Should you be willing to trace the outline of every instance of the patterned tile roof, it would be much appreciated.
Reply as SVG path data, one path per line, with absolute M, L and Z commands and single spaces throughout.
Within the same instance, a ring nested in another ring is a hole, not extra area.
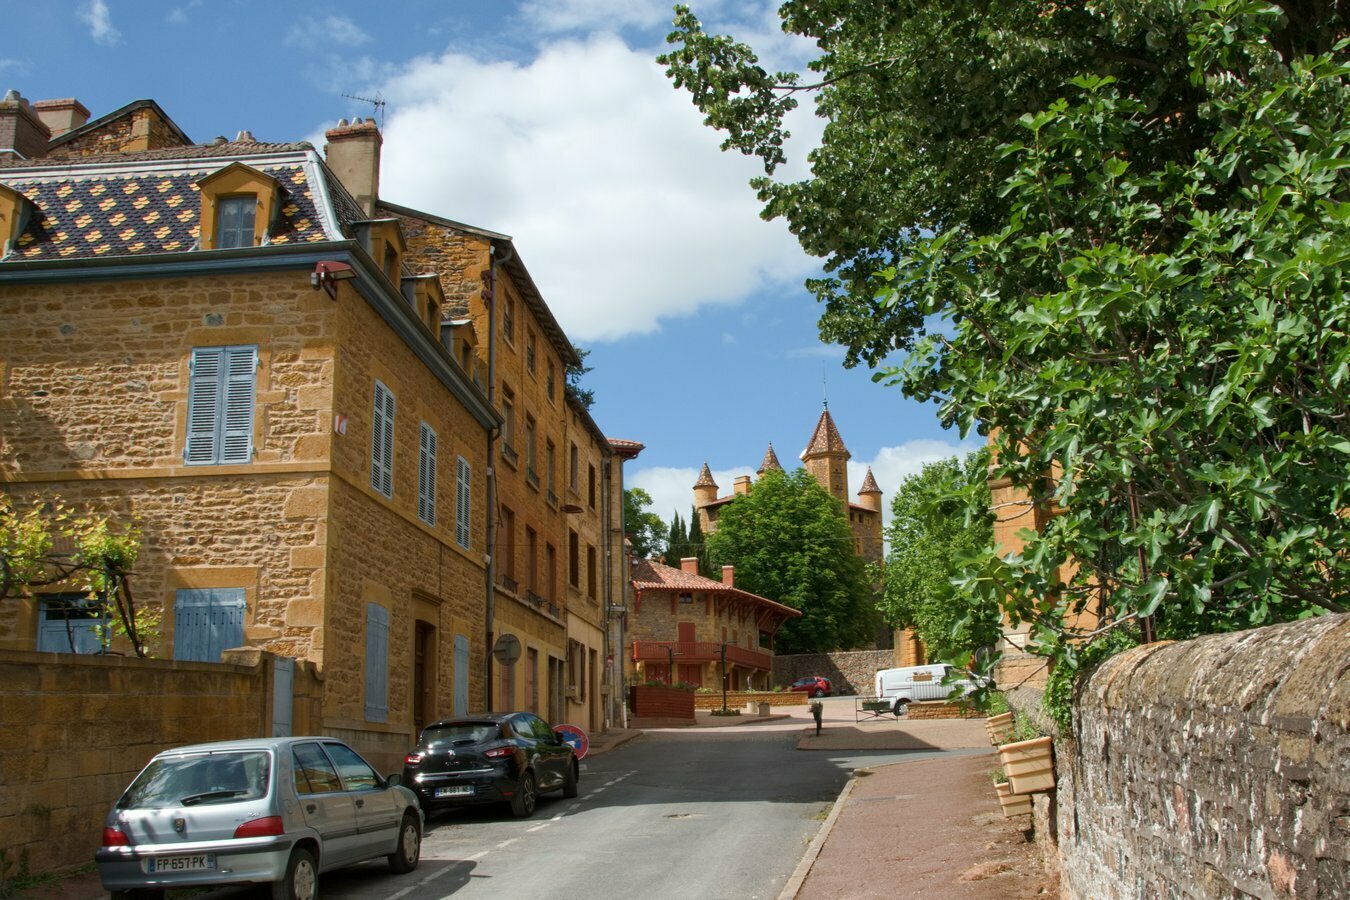
M 808 446 L 800 456 L 804 460 L 814 456 L 829 454 L 841 454 L 846 460 L 852 457 L 845 446 L 827 407 L 822 413 Z
M 699 476 L 693 488 L 705 487 L 710 486 L 716 488 L 716 483 L 713 479 L 708 463 L 705 461 L 703 465 Z
M 309 154 L 293 148 L 309 145 L 263 145 L 247 142 L 100 157 L 87 157 L 53 166 L 53 161 L 34 160 L 30 166 L 0 168 L 0 182 L 29 199 L 36 211 L 13 247 L 13 258 L 31 260 L 137 255 L 191 250 L 198 240 L 200 223 L 199 190 L 195 182 L 241 156 L 239 149 L 251 151 L 240 159 L 279 181 L 283 193 L 278 217 L 270 230 L 269 243 L 277 244 L 315 242 L 342 238 L 341 216 L 322 208 L 313 191 L 315 177 L 333 181 Z M 273 153 L 268 163 L 248 158 L 260 154 L 260 147 L 286 147 L 280 159 Z M 184 152 L 198 150 L 212 151 L 195 157 Z M 235 159 L 219 150 L 232 146 Z
M 638 592 L 653 590 L 688 592 L 697 591 L 738 595 L 765 604 L 790 617 L 798 617 L 802 615 L 801 611 L 761 596 L 728 586 L 720 582 L 649 560 L 642 559 L 633 561 L 631 579 L 634 587 Z
M 774 470 L 783 471 L 782 467 L 770 442 L 766 453 L 756 474 L 761 475 L 768 470 Z
M 881 489 L 878 486 L 875 480 L 871 469 L 868 467 L 864 480 L 858 492 L 859 494 L 870 493 L 881 493 Z

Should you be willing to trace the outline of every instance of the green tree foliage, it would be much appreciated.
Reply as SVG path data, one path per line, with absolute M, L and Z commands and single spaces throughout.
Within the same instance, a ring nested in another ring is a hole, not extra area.
M 681 559 L 690 555 L 687 526 L 678 513 L 673 513 L 668 534 L 666 539 L 665 556 L 665 564 L 675 568 L 679 568 Z
M 653 501 L 649 493 L 640 488 L 629 488 L 624 491 L 624 522 L 626 535 L 631 544 L 633 553 L 640 559 L 651 559 L 661 554 L 664 549 L 665 522 L 649 509 Z
M 854 537 L 840 504 L 803 468 L 789 473 L 767 470 L 748 493 L 723 506 L 716 531 L 709 535 L 709 547 L 714 565 L 735 565 L 736 586 L 803 611 L 803 617 L 788 621 L 775 637 L 775 650 L 780 653 L 805 653 L 857 648 L 871 642 L 875 612 L 864 562 L 854 554 Z
M 579 361 L 575 364 L 567 364 L 565 372 L 565 388 L 567 395 L 580 404 L 583 408 L 590 410 L 594 402 L 594 389 L 582 388 L 581 379 L 594 368 L 585 365 L 585 360 L 590 354 L 590 350 L 573 345 L 573 349 Z
M 1217 0 L 1106 0 L 1096 3 L 790 0 L 781 9 L 785 30 L 817 38 L 818 111 L 830 121 L 806 183 L 757 182 L 767 216 L 785 216 L 808 250 L 827 257 L 822 334 L 850 345 L 850 361 L 880 362 L 892 348 L 910 350 L 904 365 L 879 374 L 914 398 L 937 402 L 943 422 L 991 435 L 996 475 L 1026 490 L 1044 527 L 1017 556 L 986 556 L 959 581 L 974 610 L 998 600 L 1013 621 L 1033 624 L 1032 642 L 1073 668 L 1079 645 L 1061 623 L 1084 609 L 1143 637 L 1183 637 L 1346 608 L 1350 587 L 1350 530 L 1343 523 L 1350 475 L 1350 304 L 1346 293 L 1350 212 L 1347 35 L 1350 12 L 1343 4 Z M 704 34 L 688 10 L 678 10 L 667 66 L 734 147 L 763 157 L 770 175 L 781 158 L 781 113 L 804 88 L 793 75 L 767 76 L 745 46 Z
M 26 508 L 15 507 L 8 496 L 0 492 L 0 600 L 16 596 L 31 596 L 35 587 L 75 587 L 88 593 L 113 623 L 112 631 L 126 636 L 137 656 L 147 656 L 147 642 L 157 637 L 158 611 L 136 608 L 128 577 L 138 556 L 140 535 L 135 525 L 118 528 L 103 517 L 81 514 L 59 498 L 39 499 Z M 110 635 L 104 635 L 105 646 Z
M 990 494 L 987 483 L 988 452 L 971 452 L 963 461 L 952 458 L 925 465 L 921 471 L 903 480 L 892 501 L 893 518 L 887 533 L 889 549 L 886 561 L 884 599 L 881 606 L 890 624 L 914 629 L 935 658 L 967 665 L 979 645 L 972 643 L 974 636 L 987 630 L 969 628 L 973 612 L 951 583 L 965 564 L 978 560 L 993 544 L 992 523 L 989 512 Z M 998 606 L 994 605 L 979 611 L 983 619 L 998 619 Z
M 708 546 L 701 526 L 701 522 L 696 509 L 691 508 L 688 533 L 688 541 L 689 555 L 698 559 L 698 572 L 705 577 L 712 578 L 713 572 Z

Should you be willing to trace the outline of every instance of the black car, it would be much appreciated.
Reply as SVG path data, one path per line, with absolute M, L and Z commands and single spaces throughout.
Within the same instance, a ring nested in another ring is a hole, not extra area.
M 472 715 L 430 723 L 421 731 L 417 747 L 406 756 L 402 783 L 415 792 L 422 808 L 429 815 L 433 810 L 469 805 L 507 802 L 515 816 L 525 818 L 533 814 L 539 793 L 558 790 L 568 799 L 578 795 L 579 766 L 574 750 L 538 716 L 528 712 Z

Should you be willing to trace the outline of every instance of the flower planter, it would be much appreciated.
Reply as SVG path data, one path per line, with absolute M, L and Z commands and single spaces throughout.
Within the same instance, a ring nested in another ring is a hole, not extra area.
M 1011 817 L 1015 815 L 1028 814 L 1032 813 L 1032 803 L 1030 795 L 1018 795 L 1012 793 L 1011 786 L 1007 783 L 999 783 L 995 786 L 1003 813 L 1005 817 Z
M 998 748 L 998 755 L 1012 792 L 1017 795 L 1052 790 L 1055 784 L 1051 737 L 1042 737 L 1036 739 L 1003 745 Z
M 1012 734 L 1014 726 L 1014 715 L 1011 711 L 986 719 L 986 729 L 992 746 L 997 746 L 1007 741 Z

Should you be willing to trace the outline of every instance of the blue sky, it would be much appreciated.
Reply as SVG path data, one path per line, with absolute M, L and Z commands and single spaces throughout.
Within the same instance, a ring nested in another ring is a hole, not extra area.
M 726 493 L 734 476 L 756 469 L 770 441 L 788 469 L 807 443 L 825 398 L 853 458 L 849 479 L 855 491 L 869 464 L 888 499 L 901 479 L 924 462 L 962 450 L 957 434 L 939 429 L 934 411 L 871 382 L 869 371 L 842 369 L 842 350 L 820 344 L 816 331 L 817 305 L 801 285 L 820 265 L 802 253 L 782 222 L 764 223 L 747 181 L 761 170 L 750 160 L 718 151 L 719 137 L 704 126 L 684 94 L 674 91 L 654 61 L 669 29 L 670 3 L 644 0 L 427 0 L 423 2 L 259 2 L 255 0 L 48 0 L 38 3 L 4 1 L 0 6 L 10 39 L 0 51 L 0 90 L 16 89 L 29 100 L 76 97 L 97 117 L 136 99 L 154 98 L 196 142 L 249 130 L 262 141 L 321 140 L 338 119 L 374 115 L 374 106 L 342 95 L 384 99 L 381 194 L 389 200 L 511 235 L 543 295 L 574 342 L 591 350 L 586 385 L 597 393 L 593 417 L 610 436 L 642 441 L 648 448 L 628 469 L 628 481 L 651 492 L 658 515 L 687 514 L 697 470 L 706 460 Z M 778 32 L 775 0 L 697 0 L 692 5 L 710 30 L 729 31 L 759 49 L 769 69 L 797 68 L 811 48 Z M 820 134 L 820 123 L 804 108 L 792 124 L 791 175 L 805 176 L 804 157 Z

